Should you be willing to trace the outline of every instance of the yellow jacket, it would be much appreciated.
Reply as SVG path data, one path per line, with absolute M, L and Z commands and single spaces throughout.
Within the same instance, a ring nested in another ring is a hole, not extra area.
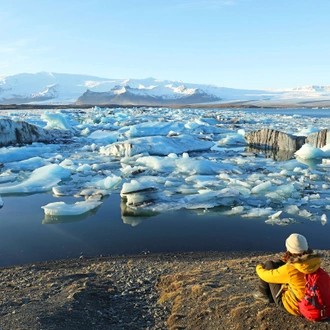
M 259 277 L 264 281 L 268 283 L 282 284 L 282 301 L 285 308 L 290 314 L 297 315 L 301 315 L 298 306 L 298 302 L 303 298 L 305 290 L 305 283 L 304 274 L 314 273 L 320 266 L 321 262 L 320 255 L 316 252 L 313 253 L 304 255 L 299 257 L 293 257 L 285 264 L 277 269 L 267 270 L 260 264 L 256 266 L 256 271 Z

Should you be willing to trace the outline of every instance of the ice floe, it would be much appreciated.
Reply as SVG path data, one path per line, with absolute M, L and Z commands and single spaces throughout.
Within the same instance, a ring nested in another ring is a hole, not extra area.
M 3 112 L 1 119 L 22 119 L 60 138 L 54 141 L 34 142 L 28 145 L 4 146 L 0 148 L 0 195 L 51 192 L 58 199 L 68 195 L 85 200 L 70 204 L 60 201 L 42 206 L 47 216 L 72 216 L 87 214 L 102 204 L 101 199 L 114 193 L 122 196 L 121 207 L 123 222 L 136 226 L 142 219 L 157 213 L 181 209 L 216 210 L 227 216 L 240 216 L 246 218 L 265 218 L 268 224 L 286 225 L 296 222 L 296 218 L 316 221 L 326 225 L 330 196 L 330 144 L 320 146 L 326 139 L 330 125 L 330 117 L 316 117 L 311 120 L 311 116 L 271 114 L 257 109 L 255 113 L 242 110 L 208 109 L 137 108 L 117 108 L 111 109 L 96 107 L 82 111 L 78 109 L 19 112 Z M 256 142 L 260 138 L 264 145 L 265 135 L 271 134 L 272 144 L 278 146 L 277 132 L 284 132 L 280 136 L 286 142 L 303 141 L 310 136 L 311 143 L 305 143 L 297 150 L 263 152 L 249 147 L 247 136 L 256 131 L 262 131 L 252 140 Z M 68 131 L 67 138 L 63 138 L 63 131 Z M 0 208 L 4 203 L 0 199 Z
M 102 204 L 102 202 L 94 201 L 80 201 L 82 202 L 77 202 L 73 204 L 67 204 L 63 202 L 58 202 L 50 203 L 41 207 L 43 208 L 46 215 L 57 216 L 67 216 L 78 215 L 83 214 L 91 210 L 96 208 Z
M 35 169 L 26 179 L 22 177 L 22 181 L 17 183 L 12 184 L 6 183 L 0 185 L 0 194 L 6 194 L 29 193 L 46 192 L 51 190 L 53 186 L 57 185 L 60 181 L 67 179 L 71 176 L 71 171 L 68 170 L 60 166 L 55 164 L 51 164 Z

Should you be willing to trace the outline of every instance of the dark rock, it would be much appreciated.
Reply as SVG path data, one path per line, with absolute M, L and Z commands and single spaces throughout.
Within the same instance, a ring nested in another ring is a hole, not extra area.
M 302 136 L 296 136 L 275 130 L 271 129 L 264 128 L 264 129 L 253 131 L 245 135 L 245 139 L 249 145 L 255 148 L 265 149 L 284 150 L 293 150 L 295 151 L 301 148 L 301 146 L 305 143 L 306 137 Z
M 41 142 L 48 143 L 53 141 L 59 138 L 67 138 L 72 136 L 72 133 L 70 131 L 54 130 L 46 130 L 42 128 L 32 124 L 22 121 L 14 121 L 10 119 L 0 119 L 0 147 L 19 144 L 30 144 L 34 142 Z
M 310 144 L 313 146 L 317 148 L 321 148 L 330 143 L 330 132 L 328 129 L 324 129 L 319 132 L 310 134 L 306 139 L 306 143 Z

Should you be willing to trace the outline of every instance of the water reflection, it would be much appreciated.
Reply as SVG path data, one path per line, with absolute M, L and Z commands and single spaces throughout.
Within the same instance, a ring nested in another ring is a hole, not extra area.
M 246 147 L 245 150 L 247 152 L 251 152 L 265 155 L 266 158 L 272 158 L 273 160 L 280 161 L 286 161 L 292 159 L 296 158 L 295 157 L 294 155 L 295 151 L 291 150 L 279 150 L 264 148 Z
M 123 221 L 124 224 L 127 224 L 132 226 L 136 226 L 142 221 L 148 218 L 158 215 L 160 213 L 138 209 L 140 210 L 135 210 L 128 207 L 126 203 L 122 200 L 120 205 L 121 211 L 121 217 Z
M 297 156 L 296 159 L 298 162 L 308 165 L 310 169 L 314 169 L 318 166 L 316 165 L 322 164 L 322 159 L 304 159 Z
M 245 152 L 260 154 L 264 154 L 266 158 L 271 158 L 276 161 L 285 161 L 293 159 L 296 159 L 297 161 L 306 165 L 311 169 L 316 169 L 317 165 L 322 164 L 322 159 L 304 159 L 300 157 L 294 155 L 295 151 L 291 150 L 276 150 L 264 148 L 246 147 Z

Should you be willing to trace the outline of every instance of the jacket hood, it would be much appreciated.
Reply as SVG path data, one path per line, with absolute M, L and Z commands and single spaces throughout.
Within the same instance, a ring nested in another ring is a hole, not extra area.
M 305 274 L 309 274 L 314 272 L 320 267 L 322 254 L 320 251 L 314 251 L 313 253 L 300 256 L 293 256 L 289 258 L 288 263 L 288 264 L 292 264 L 297 270 Z

